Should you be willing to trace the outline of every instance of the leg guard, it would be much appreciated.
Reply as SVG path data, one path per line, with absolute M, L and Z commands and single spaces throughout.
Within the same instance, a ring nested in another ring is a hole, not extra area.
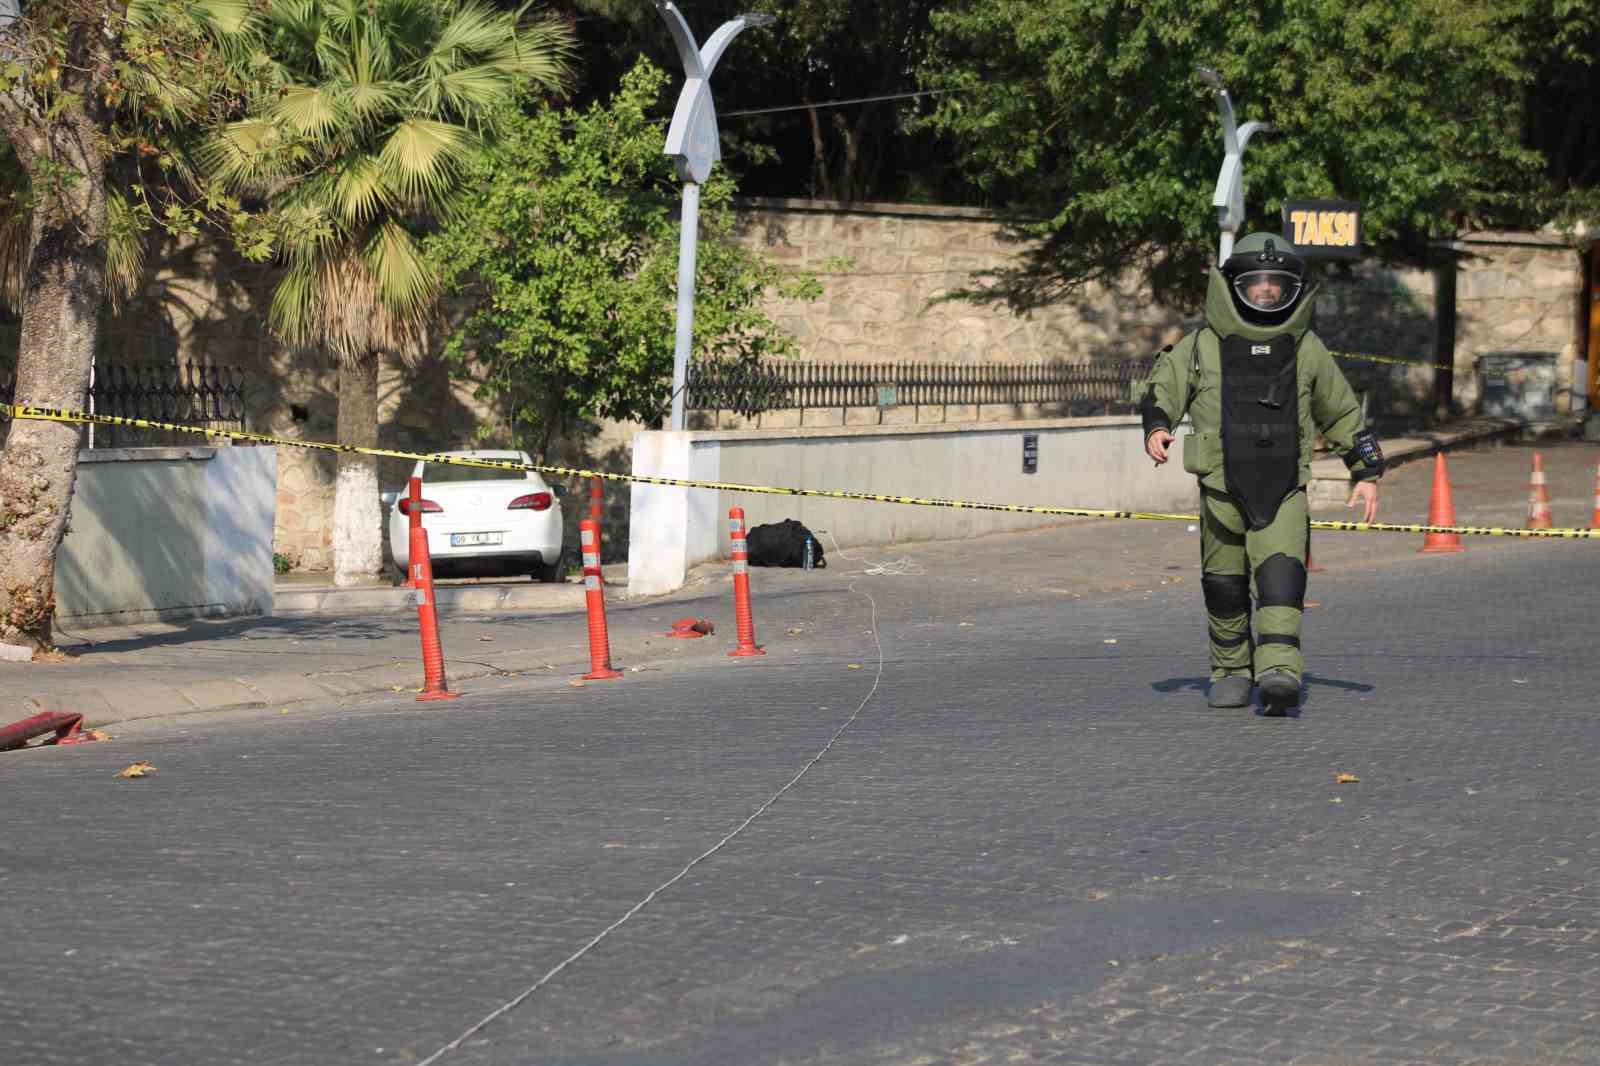
M 1258 679 L 1269 670 L 1282 670 L 1292 675 L 1297 681 L 1301 673 L 1302 659 L 1300 639 L 1307 576 L 1303 562 L 1287 554 L 1279 553 L 1270 556 L 1259 565 L 1255 574 L 1258 608 L 1258 635 L 1255 666 Z
M 1207 608 L 1211 663 L 1214 670 L 1229 671 L 1248 671 L 1251 662 L 1249 578 L 1243 575 L 1202 574 L 1202 587 Z

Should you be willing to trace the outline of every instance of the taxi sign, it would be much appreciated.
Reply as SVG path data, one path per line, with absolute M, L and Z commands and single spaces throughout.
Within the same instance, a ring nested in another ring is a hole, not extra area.
M 1292 200 L 1285 202 L 1283 209 L 1283 237 L 1292 243 L 1296 253 L 1308 258 L 1356 259 L 1362 255 L 1362 205 L 1356 202 L 1333 200 Z

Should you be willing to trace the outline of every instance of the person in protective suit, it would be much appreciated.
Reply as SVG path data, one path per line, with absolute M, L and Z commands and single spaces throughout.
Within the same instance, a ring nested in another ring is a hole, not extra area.
M 1354 483 L 1349 505 L 1364 507 L 1364 522 L 1376 520 L 1377 483 L 1385 464 L 1376 436 L 1365 424 L 1357 398 L 1311 324 L 1314 301 L 1305 288 L 1305 265 L 1286 240 L 1257 232 L 1242 239 L 1220 269 L 1210 270 L 1205 325 L 1159 355 L 1141 405 L 1147 453 L 1158 465 L 1166 463 L 1175 425 L 1187 414 L 1194 424 L 1182 447 L 1184 469 L 1200 478 L 1202 583 L 1208 618 L 1211 667 L 1210 706 L 1233 707 L 1251 703 L 1253 676 L 1267 714 L 1280 715 L 1299 703 L 1303 660 L 1300 638 L 1310 529 L 1306 493 L 1314 444 L 1319 432 L 1344 459 Z M 1251 624 L 1251 577 L 1255 584 L 1255 631 Z

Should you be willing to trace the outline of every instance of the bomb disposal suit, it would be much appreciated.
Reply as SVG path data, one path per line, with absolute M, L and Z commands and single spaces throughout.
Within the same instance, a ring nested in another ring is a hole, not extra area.
M 1303 292 L 1304 263 L 1281 238 L 1257 233 L 1243 238 L 1221 269 L 1210 270 L 1205 326 L 1161 353 L 1141 405 L 1147 452 L 1161 463 L 1174 426 L 1188 414 L 1194 427 L 1182 444 L 1183 469 L 1198 476 L 1201 490 L 1202 587 L 1208 615 L 1213 706 L 1237 706 L 1249 702 L 1252 670 L 1270 714 L 1298 702 L 1303 661 L 1300 641 L 1309 531 L 1306 492 L 1314 444 L 1319 432 L 1343 458 L 1357 484 L 1379 478 L 1385 464 L 1375 436 L 1366 426 L 1356 396 L 1321 340 L 1312 331 L 1313 294 Z M 1366 501 L 1369 522 L 1376 513 L 1376 486 L 1351 494 Z M 1255 583 L 1256 627 L 1251 635 L 1251 575 Z

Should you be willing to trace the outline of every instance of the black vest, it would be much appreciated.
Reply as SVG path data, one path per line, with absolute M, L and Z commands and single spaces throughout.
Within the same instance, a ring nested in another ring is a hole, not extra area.
M 1271 524 L 1282 501 L 1298 487 L 1300 454 L 1297 364 L 1298 338 L 1286 333 L 1265 341 L 1254 341 L 1238 335 L 1220 338 L 1222 439 L 1227 490 L 1242 504 L 1252 529 L 1261 529 Z

